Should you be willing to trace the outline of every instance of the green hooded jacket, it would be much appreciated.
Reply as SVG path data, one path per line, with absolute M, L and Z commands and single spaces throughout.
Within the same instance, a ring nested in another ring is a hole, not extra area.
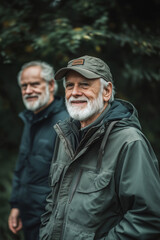
M 150 144 L 141 131 L 136 109 L 130 103 L 120 100 L 116 100 L 110 105 L 109 105 L 96 121 L 81 131 L 79 122 L 72 119 L 62 121 L 55 125 L 55 129 L 58 135 L 53 159 L 50 171 L 50 182 L 52 189 L 52 193 L 48 196 L 46 209 L 46 213 L 42 215 L 42 221 L 40 235 L 40 240 L 135 240 L 156 240 L 160 235 L 160 179 L 159 175 L 158 162 Z M 103 150 L 102 145 L 104 137 L 110 122 L 117 120 L 118 121 L 110 133 Z

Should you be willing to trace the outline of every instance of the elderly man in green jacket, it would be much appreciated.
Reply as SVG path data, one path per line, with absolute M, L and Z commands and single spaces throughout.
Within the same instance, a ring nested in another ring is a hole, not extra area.
M 65 121 L 61 121 L 54 126 L 58 136 L 50 172 L 50 184 L 52 188 L 52 194 L 49 195 L 47 200 L 46 213 L 42 215 L 42 221 L 40 235 L 40 240 L 142 240 L 156 240 L 160 235 L 160 179 L 159 175 L 158 162 L 150 144 L 141 131 L 140 123 L 139 123 L 136 110 L 133 105 L 128 102 L 122 100 L 114 99 L 114 89 L 112 77 L 110 70 L 107 64 L 100 59 L 90 56 L 84 56 L 70 61 L 67 67 L 61 69 L 55 74 L 55 79 L 59 80 L 65 77 L 64 81 L 66 98 L 66 105 L 71 118 Z

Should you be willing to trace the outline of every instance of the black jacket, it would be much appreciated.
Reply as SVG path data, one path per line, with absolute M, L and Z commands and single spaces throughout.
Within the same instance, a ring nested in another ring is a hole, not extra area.
M 47 108 L 35 115 L 33 112 L 26 110 L 20 114 L 20 116 L 24 122 L 24 129 L 20 146 L 19 154 L 19 158 L 17 162 L 14 174 L 13 181 L 13 187 L 10 202 L 12 208 L 15 207 L 20 209 L 23 226 L 26 227 L 32 226 L 35 224 L 40 223 L 40 215 L 44 212 L 45 202 L 46 197 L 50 191 L 50 188 L 48 184 L 48 175 L 56 138 L 56 133 L 52 126 L 59 120 L 63 120 L 66 119 L 68 115 L 65 109 L 62 98 L 56 97 L 55 99 Z

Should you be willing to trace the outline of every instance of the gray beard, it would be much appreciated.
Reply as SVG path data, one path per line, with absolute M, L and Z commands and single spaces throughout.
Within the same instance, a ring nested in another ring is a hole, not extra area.
M 49 102 L 50 96 L 49 87 L 50 86 L 46 85 L 46 89 L 44 93 L 41 95 L 34 95 L 38 97 L 38 99 L 37 100 L 32 102 L 28 102 L 25 98 L 28 98 L 26 97 L 30 95 L 26 95 L 23 99 L 23 102 L 26 108 L 27 109 L 34 112 L 35 111 L 36 111 L 47 104 Z
M 75 98 L 71 97 L 68 101 L 66 100 L 65 99 L 67 109 L 69 114 L 73 119 L 81 121 L 87 120 L 92 116 L 99 113 L 103 110 L 104 106 L 103 98 L 102 94 L 101 90 L 97 98 L 92 101 L 89 101 L 86 97 L 87 102 L 87 106 L 83 109 L 84 108 L 72 106 L 71 102 L 70 104 L 71 99 L 77 100 L 81 100 L 81 98 Z

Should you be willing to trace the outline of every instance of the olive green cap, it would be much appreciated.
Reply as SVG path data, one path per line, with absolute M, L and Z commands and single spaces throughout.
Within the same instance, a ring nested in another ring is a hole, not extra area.
M 104 61 L 98 58 L 92 56 L 88 56 L 86 55 L 69 61 L 67 67 L 62 68 L 56 72 L 55 77 L 56 80 L 59 80 L 66 76 L 67 73 L 71 70 L 75 71 L 77 72 L 83 76 L 88 79 L 91 79 L 102 78 L 108 82 L 108 81 L 112 82 L 112 75 L 108 66 Z

